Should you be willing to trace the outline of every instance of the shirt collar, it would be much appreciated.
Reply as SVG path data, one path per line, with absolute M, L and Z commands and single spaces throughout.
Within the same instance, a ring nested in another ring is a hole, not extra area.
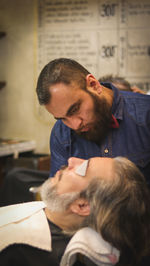
M 119 124 L 117 120 L 112 113 L 112 122 L 110 126 L 112 128 L 119 128 Z
M 120 91 L 114 86 L 110 83 L 101 83 L 103 86 L 108 88 L 112 90 L 114 94 L 113 98 L 112 111 L 113 116 L 118 120 L 123 120 L 123 111 L 124 103 L 122 95 Z

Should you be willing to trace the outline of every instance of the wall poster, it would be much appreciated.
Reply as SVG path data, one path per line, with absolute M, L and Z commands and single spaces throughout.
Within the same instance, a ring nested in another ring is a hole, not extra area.
M 112 74 L 125 77 L 129 82 L 138 86 L 142 89 L 146 91 L 150 89 L 150 29 L 149 25 L 150 17 L 150 0 L 134 0 L 130 1 L 124 0 L 38 0 L 38 7 L 37 38 L 38 48 L 37 54 L 38 64 L 38 74 L 43 66 L 53 59 L 61 57 L 67 57 L 75 59 L 86 67 L 97 78 L 107 74 Z

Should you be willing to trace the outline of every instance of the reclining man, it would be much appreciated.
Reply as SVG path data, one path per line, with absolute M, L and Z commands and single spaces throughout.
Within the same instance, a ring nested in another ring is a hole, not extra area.
M 59 265 L 62 256 L 64 252 L 65 248 L 71 237 L 78 230 L 87 226 L 93 229 L 101 235 L 103 239 L 109 243 L 111 252 L 108 263 L 112 265 L 116 263 L 118 259 L 116 249 L 120 251 L 119 265 L 138 265 L 143 257 L 147 255 L 150 244 L 150 211 L 149 207 L 150 197 L 146 182 L 142 174 L 134 164 L 127 159 L 122 157 L 110 158 L 103 158 L 97 157 L 87 160 L 71 157 L 68 161 L 68 166 L 59 170 L 54 177 L 47 180 L 39 187 L 31 190 L 40 192 L 42 201 L 19 204 L 0 208 L 0 251 L 0 261 L 3 266 L 8 266 L 12 265 L 19 266 L 27 266 L 34 265 L 38 266 L 45 265 Z M 147 266 L 149 262 L 144 262 L 143 266 Z M 86 265 L 77 263 L 74 265 Z M 113 262 L 111 259 L 113 255 Z

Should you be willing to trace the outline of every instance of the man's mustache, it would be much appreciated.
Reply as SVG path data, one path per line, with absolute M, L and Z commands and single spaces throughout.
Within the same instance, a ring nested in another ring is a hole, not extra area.
M 80 127 L 80 128 L 75 131 L 77 133 L 81 133 L 84 128 L 91 127 L 95 124 L 94 123 L 90 123 L 85 125 L 84 125 Z

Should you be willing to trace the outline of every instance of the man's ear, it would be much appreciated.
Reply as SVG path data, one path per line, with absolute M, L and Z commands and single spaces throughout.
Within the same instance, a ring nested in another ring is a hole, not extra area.
M 90 206 L 87 200 L 83 198 L 80 198 L 76 200 L 70 205 L 70 208 L 72 212 L 73 213 L 77 214 L 81 216 L 88 216 L 90 213 Z
M 92 74 L 88 74 L 86 77 L 86 82 L 87 88 L 97 91 L 99 95 L 102 91 L 102 87 L 99 82 Z

